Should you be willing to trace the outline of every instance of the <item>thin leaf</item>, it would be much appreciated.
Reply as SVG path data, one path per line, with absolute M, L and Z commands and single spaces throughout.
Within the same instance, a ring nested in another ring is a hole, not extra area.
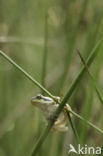
M 79 140 L 79 136 L 77 131 L 73 123 L 71 118 L 70 113 L 71 112 L 67 111 L 68 118 L 70 123 L 75 137 L 77 141 L 77 143 L 81 142 Z
M 101 93 L 99 89 L 99 87 L 97 87 L 97 85 L 95 81 L 94 77 L 90 71 L 87 64 L 86 63 L 83 57 L 80 53 L 78 49 L 77 51 L 80 57 L 82 62 L 84 65 L 84 66 L 86 69 L 90 77 L 96 91 L 98 97 L 103 107 L 103 99 Z
M 14 61 L 2 51 L 0 49 L 0 53 L 7 61 L 8 59 L 8 63 L 9 62 L 14 66 L 21 72 L 23 73 L 21 74 L 23 74 L 32 82 L 42 90 L 48 95 L 55 100 L 55 97 L 47 90 L 37 81 L 29 74 L 21 67 L 17 64 L 14 62 L 16 61 Z
M 46 71 L 47 60 L 48 46 L 48 15 L 46 12 L 45 21 L 45 29 L 44 27 L 45 31 L 44 44 L 44 48 L 43 59 L 42 72 L 42 80 L 41 81 L 43 86 L 45 87 L 45 83 Z
M 71 113 L 84 122 L 96 130 L 102 134 L 103 134 L 103 130 L 102 130 L 87 120 L 85 119 L 81 116 L 75 112 L 71 110 L 68 111 Z

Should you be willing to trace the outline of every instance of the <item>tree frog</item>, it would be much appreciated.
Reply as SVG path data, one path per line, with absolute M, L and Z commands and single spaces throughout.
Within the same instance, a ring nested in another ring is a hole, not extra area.
M 56 101 L 55 102 L 52 98 L 44 96 L 40 94 L 36 95 L 38 96 L 32 97 L 31 102 L 32 104 L 40 109 L 41 109 L 41 110 L 44 114 L 44 115 L 48 121 L 53 119 L 55 117 L 53 116 L 59 105 L 58 102 L 60 101 L 60 97 L 55 97 Z M 59 131 L 64 132 L 68 130 L 68 125 L 67 127 L 68 118 L 66 109 L 67 110 L 71 110 L 71 108 L 67 103 L 64 108 L 60 114 L 59 116 L 54 123 L 54 124 L 52 128 L 52 130 L 57 131 Z

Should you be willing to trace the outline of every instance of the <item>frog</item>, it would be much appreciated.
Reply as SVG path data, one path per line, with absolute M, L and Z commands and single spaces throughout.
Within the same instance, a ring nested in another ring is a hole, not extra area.
M 54 131 L 64 132 L 68 131 L 69 127 L 68 129 L 68 119 L 67 110 L 71 110 L 71 106 L 70 108 L 69 104 L 66 104 L 63 109 L 62 111 L 56 119 L 55 121 L 55 117 L 54 115 L 56 111 L 60 104 L 59 105 L 60 101 L 60 97 L 55 96 L 53 100 L 51 97 L 44 96 L 41 94 L 39 94 L 31 98 L 31 103 L 35 106 L 39 108 L 43 113 L 47 121 L 54 120 L 54 123 L 52 129 Z M 72 116 L 71 112 L 70 115 L 71 116 Z

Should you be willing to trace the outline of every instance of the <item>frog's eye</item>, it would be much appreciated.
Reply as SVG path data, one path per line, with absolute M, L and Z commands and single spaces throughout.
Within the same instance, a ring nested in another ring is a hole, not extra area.
M 40 95 L 41 94 L 37 95 L 37 97 L 35 98 L 40 99 L 43 97 Z

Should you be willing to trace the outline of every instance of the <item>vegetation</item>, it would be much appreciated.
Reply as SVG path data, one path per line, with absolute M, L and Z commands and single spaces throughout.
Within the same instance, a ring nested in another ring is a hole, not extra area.
M 0 2 L 0 70 L 0 156 L 36 156 L 34 155 L 43 156 L 43 155 L 50 156 L 62 156 L 73 155 L 73 153 L 68 154 L 69 144 L 71 144 L 77 148 L 77 144 L 92 146 L 103 146 L 103 112 L 102 81 L 103 39 L 102 35 L 103 19 L 103 2 L 95 0 L 93 1 L 88 0 L 52 1 L 16 1 L 11 0 L 7 2 L 3 1 Z M 68 112 L 69 131 L 64 133 L 50 131 L 55 120 L 51 120 L 47 126 L 45 122 L 43 114 L 36 108 L 31 105 L 31 97 L 36 95 L 39 93 L 49 96 L 55 100 L 55 96 L 60 96 L 61 100 L 60 105 L 56 112 L 56 118 L 59 114 L 67 102 L 71 106 L 72 110 Z M 73 114 L 71 119 L 69 112 Z

